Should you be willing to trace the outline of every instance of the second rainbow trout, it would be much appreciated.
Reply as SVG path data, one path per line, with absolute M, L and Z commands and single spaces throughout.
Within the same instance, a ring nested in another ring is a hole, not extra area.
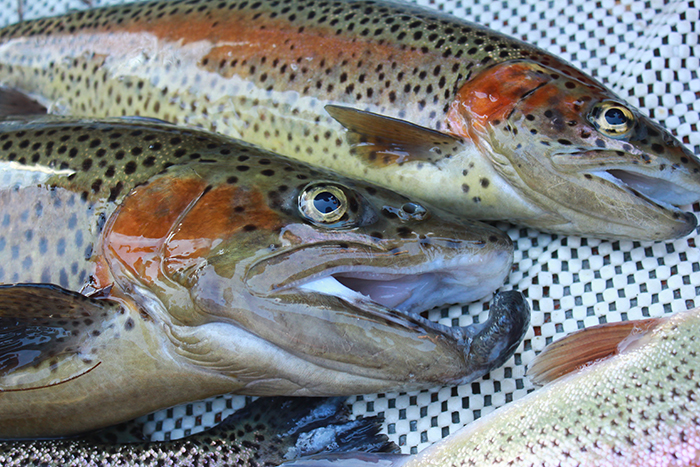
M 419 312 L 435 306 L 467 302 L 490 294 L 503 283 L 512 263 L 512 242 L 498 230 L 480 223 L 459 221 L 382 188 L 348 179 L 214 134 L 150 122 L 116 119 L 104 121 L 65 119 L 47 116 L 26 121 L 0 122 L 0 296 L 0 438 L 63 436 L 109 425 L 176 404 L 230 392 L 254 395 L 344 395 L 465 383 L 488 372 L 511 356 L 527 329 L 530 309 L 519 292 L 502 292 L 493 300 L 488 321 L 464 327 L 448 327 L 422 318 Z

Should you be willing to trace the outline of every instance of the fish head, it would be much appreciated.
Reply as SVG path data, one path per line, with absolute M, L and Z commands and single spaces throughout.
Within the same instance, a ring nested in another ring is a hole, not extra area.
M 497 171 L 519 192 L 535 191 L 530 201 L 539 208 L 552 213 L 553 229 L 568 233 L 599 231 L 621 238 L 659 240 L 685 236 L 695 228 L 697 221 L 692 214 L 683 212 L 677 208 L 700 200 L 700 160 L 665 129 L 626 103 L 601 84 L 564 63 L 521 61 L 502 62 L 473 78 L 460 90 L 458 100 L 450 111 L 450 120 L 488 153 Z
M 160 321 L 171 324 L 171 336 L 192 332 L 205 333 L 207 342 L 219 342 L 211 351 L 188 353 L 190 361 L 239 359 L 228 367 L 253 368 L 270 377 L 253 379 L 269 381 L 282 370 L 272 362 L 284 347 L 288 367 L 309 377 L 326 379 L 316 387 L 307 380 L 299 384 L 305 394 L 351 393 L 399 386 L 382 382 L 383 377 L 404 382 L 427 378 L 435 383 L 462 380 L 469 351 L 477 348 L 472 330 L 452 328 L 428 321 L 415 312 L 450 303 L 462 303 L 486 296 L 502 284 L 512 264 L 512 242 L 493 226 L 460 221 L 380 187 L 356 181 L 250 148 L 247 154 L 213 159 L 204 154 L 194 165 L 174 166 L 131 191 L 107 225 L 102 248 L 118 286 L 157 313 L 165 314 Z M 512 307 L 518 315 L 516 333 L 483 335 L 499 347 L 480 356 L 479 375 L 513 352 L 526 328 L 527 306 L 522 299 Z M 332 367 L 368 382 L 333 386 L 335 376 L 322 376 Z M 269 388 L 248 391 L 257 394 L 293 392 L 297 386 L 273 385 Z M 222 351 L 241 341 L 241 330 L 253 341 L 248 351 Z M 174 337 L 179 352 L 191 345 L 192 338 Z M 308 370 L 311 361 L 321 361 L 322 370 Z M 511 324 L 495 320 L 492 327 L 501 330 Z
M 387 306 L 404 310 L 426 309 L 451 303 L 469 302 L 485 296 L 500 286 L 510 268 L 512 249 L 511 239 L 485 224 L 459 221 L 383 188 L 339 177 L 286 159 L 245 156 L 244 160 L 199 160 L 196 166 L 176 167 L 135 190 L 123 204 L 109 233 L 107 244 L 114 259 L 127 268 L 130 275 L 152 285 L 164 280 L 192 289 L 205 268 L 238 284 L 252 294 L 273 296 L 286 290 L 314 290 L 317 281 L 332 279 Z

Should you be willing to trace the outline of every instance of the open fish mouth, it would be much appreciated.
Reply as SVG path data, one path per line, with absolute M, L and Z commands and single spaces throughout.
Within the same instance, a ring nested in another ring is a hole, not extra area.
M 591 174 L 610 181 L 621 187 L 625 187 L 630 189 L 637 193 L 641 194 L 649 200 L 668 209 L 675 210 L 675 206 L 681 206 L 690 204 L 698 200 L 698 193 L 690 188 L 683 186 L 681 182 L 677 180 L 672 182 L 660 177 L 653 177 L 643 173 L 620 169 L 611 169 L 600 172 L 591 172 Z
M 438 261 L 409 268 L 403 268 L 398 272 L 379 267 L 358 266 L 331 268 L 292 287 L 300 290 L 334 296 L 352 304 L 359 304 L 369 301 L 374 302 L 384 307 L 406 312 L 423 311 L 439 306 L 451 304 L 471 302 L 485 297 L 501 285 L 511 266 L 511 261 L 506 258 L 507 252 L 494 252 L 486 258 L 457 257 L 446 261 Z

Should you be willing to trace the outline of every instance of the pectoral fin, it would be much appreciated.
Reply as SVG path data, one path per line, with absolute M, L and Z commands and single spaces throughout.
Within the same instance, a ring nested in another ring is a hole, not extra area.
M 396 164 L 401 164 L 411 161 L 418 161 L 434 163 L 442 159 L 450 157 L 460 149 L 461 144 L 459 140 L 449 135 L 405 121 L 369 112 L 336 105 L 328 105 L 324 108 L 331 116 L 348 130 L 348 140 L 352 147 L 351 152 L 365 159 L 370 165 L 381 167 Z
M 50 284 L 20 284 L 18 285 L 0 285 L 0 387 L 6 390 L 6 378 L 10 376 L 16 381 L 19 373 L 30 367 L 37 367 L 49 360 L 78 354 L 84 351 L 90 340 L 101 334 L 106 318 L 121 312 L 121 305 L 115 302 L 94 299 Z M 95 364 L 86 357 L 85 366 L 90 367 Z
M 47 109 L 42 105 L 22 92 L 14 89 L 4 88 L 0 88 L 0 117 L 24 115 L 42 115 L 47 114 Z
M 597 361 L 604 359 L 619 353 L 628 347 L 626 344 L 640 336 L 645 334 L 664 321 L 660 318 L 650 318 L 650 319 L 603 324 L 584 329 L 567 336 L 549 345 L 542 353 L 537 356 L 528 369 L 528 375 L 535 384 L 545 384 Z

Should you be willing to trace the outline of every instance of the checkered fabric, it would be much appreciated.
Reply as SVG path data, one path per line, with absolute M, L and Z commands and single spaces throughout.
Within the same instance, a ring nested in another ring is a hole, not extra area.
M 503 289 L 520 289 L 532 304 L 532 325 L 517 353 L 501 368 L 470 384 L 412 393 L 361 395 L 350 399 L 355 415 L 384 415 L 386 433 L 407 453 L 415 453 L 476 419 L 534 390 L 525 373 L 528 364 L 547 344 L 581 328 L 601 323 L 659 316 L 695 306 L 700 284 L 700 253 L 696 247 L 697 234 L 671 242 L 653 243 L 602 240 L 552 235 L 502 224 L 516 244 L 514 269 Z M 694 1 L 574 0 L 419 0 L 423 4 L 490 27 L 539 46 L 567 60 L 602 81 L 635 106 L 667 127 L 696 153 L 700 155 L 700 79 L 699 10 Z M 142 418 L 154 440 L 175 438 L 194 433 L 212 425 L 246 402 L 244 397 L 219 397 L 158 412 Z M 116 0 L 0 0 L 0 25 L 16 21 L 120 2 Z M 488 317 L 485 302 L 430 311 L 430 318 L 444 324 L 465 326 Z M 699 204 L 688 208 L 700 213 Z

